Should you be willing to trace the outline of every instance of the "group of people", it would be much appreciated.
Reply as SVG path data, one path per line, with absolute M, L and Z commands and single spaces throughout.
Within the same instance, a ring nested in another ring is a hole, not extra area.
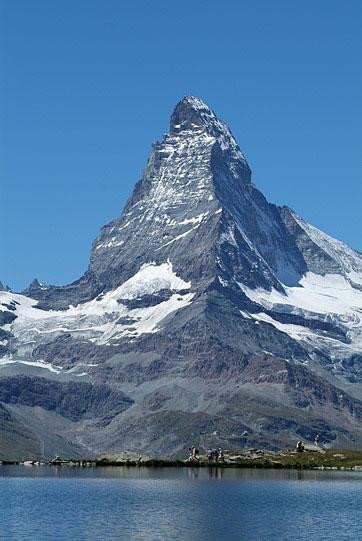
M 224 460 L 224 452 L 222 448 L 214 449 L 209 448 L 207 452 L 207 456 L 209 464 L 210 463 L 214 463 L 223 462 Z M 193 446 L 189 448 L 189 454 L 188 461 L 198 461 L 199 459 L 198 454 L 199 456 L 199 450 L 194 446 Z
M 210 464 L 214 463 L 223 462 L 224 460 L 224 452 L 222 448 L 214 449 L 209 448 L 207 452 L 208 463 Z M 189 447 L 189 456 L 188 461 L 199 461 L 199 450 L 195 446 Z M 306 449 L 303 440 L 299 440 L 296 445 L 296 452 L 302 452 Z M 320 435 L 316 434 L 314 441 L 318 447 L 320 443 Z
M 210 463 L 224 462 L 224 453 L 222 449 L 222 448 L 217 449 L 213 449 L 209 448 L 207 454 L 209 464 Z
M 296 445 L 296 451 L 299 452 L 303 452 L 305 448 L 304 443 L 303 441 L 299 440 Z M 320 442 L 320 435 L 318 434 L 315 435 L 314 441 L 317 446 L 319 446 Z

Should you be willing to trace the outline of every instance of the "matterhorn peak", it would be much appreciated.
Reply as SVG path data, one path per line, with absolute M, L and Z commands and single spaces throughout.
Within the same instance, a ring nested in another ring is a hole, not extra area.
M 237 144 L 230 130 L 226 124 L 216 116 L 215 112 L 208 107 L 204 101 L 197 97 L 193 96 L 184 96 L 175 107 L 170 120 L 170 132 L 172 135 L 190 131 L 196 133 L 205 132 L 209 135 L 218 139 L 221 138 L 227 146 L 238 148 Z
M 120 216 L 104 227 L 93 244 L 88 271 L 78 280 L 66 286 L 47 286 L 35 279 L 23 295 L 0 291 L 0 371 L 6 377 L 0 385 L 0 404 L 9 402 L 9 413 L 18 415 L 21 425 L 28 421 L 36 437 L 35 452 L 46 434 L 49 450 L 60 443 L 58 428 L 63 426 L 74 443 L 96 453 L 123 447 L 145 452 L 179 454 L 195 434 L 205 433 L 205 446 L 227 445 L 231 449 L 241 446 L 238 435 L 248 431 L 251 445 L 263 443 L 277 447 L 318 429 L 327 443 L 342 447 L 348 443 L 346 435 L 350 430 L 352 446 L 362 443 L 362 255 L 307 223 L 291 209 L 271 204 L 251 181 L 251 171 L 227 125 L 199 98 L 187 95 L 177 104 L 171 118 L 171 131 L 153 145 L 146 169 Z M 71 452 L 68 439 L 59 452 Z M 30 446 L 27 440 L 19 452 L 26 454 Z M 6 437 L 9 442 L 15 430 L 11 426 Z M 4 434 L 0 405 L 0 434 Z
M 201 137 L 204 144 L 213 140 L 218 146 L 222 152 L 226 151 L 229 155 L 229 159 L 235 162 L 234 169 L 238 169 L 237 177 L 240 173 L 240 165 L 243 170 L 242 176 L 250 178 L 250 170 L 245 158 L 227 124 L 216 116 L 215 112 L 206 105 L 206 103 L 199 98 L 194 96 L 185 96 L 177 104 L 171 116 L 170 123 L 170 134 L 174 137 L 182 137 L 193 138 Z
M 170 127 L 170 132 L 173 134 L 185 130 L 206 129 L 218 122 L 218 120 L 214 112 L 199 98 L 192 96 L 185 96 L 177 104 L 171 116 Z

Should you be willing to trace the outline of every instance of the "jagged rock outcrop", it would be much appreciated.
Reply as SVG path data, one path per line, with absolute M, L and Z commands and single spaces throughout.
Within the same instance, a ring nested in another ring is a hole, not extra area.
M 8 285 L 4 285 L 0 280 L 0 291 L 10 291 L 10 287 Z

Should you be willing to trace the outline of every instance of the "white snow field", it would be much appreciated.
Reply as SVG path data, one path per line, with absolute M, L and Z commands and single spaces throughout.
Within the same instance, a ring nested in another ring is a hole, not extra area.
M 345 329 L 350 343 L 344 343 L 337 339 L 321 335 L 321 333 L 300 325 L 285 324 L 275 320 L 271 316 L 261 312 L 257 314 L 247 314 L 252 318 L 270 323 L 280 330 L 287 333 L 292 337 L 313 346 L 324 348 L 328 347 L 333 356 L 337 358 L 356 352 L 362 352 L 362 291 L 353 287 L 346 278 L 338 274 L 328 274 L 324 276 L 309 272 L 301 278 L 298 287 L 284 287 L 286 295 L 274 289 L 268 291 L 260 288 L 254 290 L 240 283 L 238 285 L 250 300 L 259 304 L 266 309 L 289 313 L 336 324 Z
M 42 310 L 37 308 L 38 301 L 22 295 L 4 291 L 0 292 L 0 310 L 5 311 L 9 309 L 5 306 L 12 303 L 15 308 L 13 312 L 17 317 L 13 322 L 3 327 L 5 331 L 10 331 L 16 338 L 17 356 L 8 355 L 0 359 L 0 364 L 8 364 L 12 362 L 24 362 L 29 351 L 44 338 L 50 338 L 63 333 L 69 333 L 78 338 L 85 338 L 96 344 L 116 344 L 119 339 L 125 336 L 135 337 L 145 333 L 151 333 L 158 332 L 162 327 L 161 321 L 172 313 L 185 307 L 192 301 L 194 293 L 184 293 L 191 288 L 191 283 L 184 281 L 173 272 L 171 261 L 158 265 L 151 263 L 142 265 L 138 272 L 118 288 L 83 304 L 71 306 L 65 311 Z M 155 294 L 165 289 L 170 292 L 169 298 L 149 307 L 129 309 L 122 301 L 140 298 L 147 294 Z M 43 368 L 45 364 L 41 360 L 37 360 Z

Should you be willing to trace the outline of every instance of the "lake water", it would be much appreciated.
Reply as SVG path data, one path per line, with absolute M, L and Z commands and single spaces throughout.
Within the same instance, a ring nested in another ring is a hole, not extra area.
M 84 540 L 237 541 L 324 540 L 362 540 L 362 472 L 307 472 L 240 469 L 144 468 L 73 468 L 10 466 L 0 466 L 0 540 Z

